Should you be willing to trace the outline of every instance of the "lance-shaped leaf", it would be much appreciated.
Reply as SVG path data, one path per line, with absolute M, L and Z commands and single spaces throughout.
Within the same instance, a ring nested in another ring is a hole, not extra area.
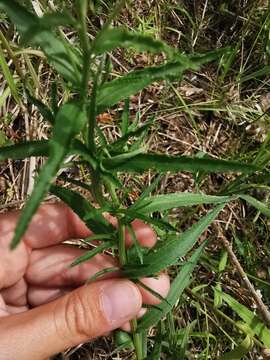
M 152 40 L 151 47 L 153 51 L 154 47 L 160 51 L 162 49 L 169 54 L 173 54 L 173 61 L 163 65 L 144 69 L 131 72 L 126 75 L 112 81 L 103 84 L 98 93 L 97 100 L 97 111 L 100 113 L 109 107 L 114 105 L 120 101 L 126 99 L 130 96 L 138 92 L 155 81 L 166 80 L 172 81 L 173 80 L 180 79 L 186 70 L 198 70 L 202 64 L 212 61 L 224 53 L 227 49 L 221 49 L 205 54 L 194 55 L 190 56 L 181 54 L 175 54 L 168 46 L 159 44 Z M 146 42 L 142 41 L 141 46 L 146 49 Z M 148 40 L 148 49 L 150 49 L 150 43 Z
M 0 9 L 4 10 L 16 26 L 21 35 L 30 43 L 35 46 L 40 46 L 47 56 L 49 61 L 66 80 L 71 81 L 74 85 L 78 85 L 80 83 L 81 75 L 81 60 L 79 55 L 74 50 L 66 40 L 58 38 L 54 33 L 53 30 L 50 30 L 44 26 L 44 21 L 28 11 L 22 6 L 14 0 L 0 0 Z
M 239 302 L 229 295 L 222 292 L 221 295 L 224 301 L 229 305 L 231 309 L 237 313 L 240 318 L 244 321 L 265 345 L 268 349 L 270 346 L 270 331 L 266 326 L 259 318 L 257 315 L 256 315 L 245 306 L 239 303 Z
M 134 131 L 130 131 L 125 134 L 125 135 L 121 137 L 111 144 L 110 144 L 109 148 L 113 150 L 114 151 L 121 151 L 121 149 L 125 146 L 129 139 L 133 137 L 137 137 L 146 132 L 153 123 L 153 120 L 152 120 L 150 121 L 149 121 Z
M 86 252 L 85 254 L 81 256 L 76 259 L 71 263 L 70 267 L 73 267 L 78 265 L 86 261 L 88 261 L 95 256 L 101 253 L 107 249 L 112 248 L 116 245 L 116 243 L 115 241 L 111 241 L 102 244 L 91 250 Z
M 26 93 L 29 100 L 34 106 L 36 106 L 43 118 L 48 121 L 52 124 L 54 123 L 54 116 L 51 110 L 48 106 L 43 103 L 38 99 L 33 96 L 26 90 Z
M 198 69 L 198 66 L 190 61 L 190 62 L 179 61 L 159 66 L 131 72 L 128 74 L 115 80 L 106 83 L 100 87 L 97 97 L 97 107 L 98 113 L 100 113 L 109 107 L 114 105 L 121 100 L 125 99 L 141 90 L 152 83 L 159 80 L 164 80 L 179 79 L 182 75 L 185 70 L 190 69 Z
M 33 156 L 48 156 L 50 147 L 49 146 L 49 141 L 47 140 L 43 140 L 39 141 L 34 141 L 16 144 L 15 145 L 11 145 L 0 148 L 0 161 L 11 160 L 17 160 L 22 159 Z
M 56 175 L 63 161 L 66 154 L 68 153 L 73 137 L 81 131 L 86 122 L 86 114 L 81 109 L 80 104 L 74 102 L 63 105 L 57 114 L 53 131 L 53 135 L 50 144 L 49 158 L 41 170 L 36 182 L 32 193 L 23 210 L 17 226 L 15 232 L 11 245 L 12 249 L 16 247 L 27 228 L 32 217 L 48 190 L 52 180 Z
M 158 306 L 159 309 L 153 308 L 147 311 L 147 313 L 139 320 L 138 327 L 138 331 L 146 330 L 151 326 L 156 324 L 169 312 L 180 297 L 185 289 L 190 283 L 191 279 L 191 275 L 200 258 L 200 257 L 205 246 L 203 243 L 193 254 L 189 260 L 183 266 L 179 273 L 173 281 L 168 295 L 166 301 L 162 301 Z
M 179 235 L 172 235 L 169 240 L 165 241 L 158 247 L 151 250 L 144 258 L 144 264 L 140 266 L 137 263 L 136 266 L 132 265 L 126 265 L 123 269 L 123 273 L 126 277 L 135 279 L 141 277 L 150 276 L 157 273 L 171 265 L 175 264 L 179 258 L 186 255 L 196 243 L 201 235 L 217 216 L 224 206 L 224 204 L 220 204 L 214 209 L 183 233 Z
M 72 190 L 55 185 L 51 185 L 50 192 L 55 195 L 68 205 L 79 217 L 83 220 L 87 227 L 97 234 L 111 234 L 116 230 L 102 215 L 100 211 L 94 207 L 83 197 L 78 193 Z
M 117 171 L 142 172 L 151 169 L 161 172 L 168 172 L 166 171 L 175 172 L 182 171 L 195 172 L 199 171 L 212 172 L 231 172 L 252 173 L 259 169 L 254 165 L 230 161 L 215 159 L 195 158 L 183 156 L 172 157 L 172 156 L 153 154 L 138 154 L 129 158 L 126 154 L 126 157 L 116 156 L 109 159 L 105 159 L 102 166 L 108 170 Z
M 163 211 L 168 210 L 174 208 L 190 206 L 204 204 L 216 204 L 226 202 L 232 199 L 228 196 L 214 196 L 202 194 L 188 193 L 172 193 L 174 194 L 160 195 L 147 197 L 139 202 L 137 206 L 136 201 L 127 211 L 127 215 L 129 211 L 134 210 L 144 214 L 153 212 L 158 211 Z
M 138 33 L 128 31 L 125 29 L 120 27 L 118 28 L 109 28 L 105 31 L 101 31 L 97 36 L 92 48 L 92 52 L 96 54 L 100 54 L 111 51 L 117 48 L 126 48 L 130 47 L 139 51 L 147 51 L 153 53 L 159 53 L 163 52 L 170 56 L 174 54 L 175 50 L 167 45 L 163 42 L 152 37 Z
M 242 195 L 242 194 L 238 196 L 247 202 L 258 210 L 262 213 L 268 217 L 270 217 L 270 209 L 267 205 L 253 197 L 249 195 Z
M 41 140 L 37 141 L 33 141 L 21 143 L 16 144 L 3 147 L 0 148 L 0 161 L 11 160 L 18 160 L 33 156 L 42 156 L 46 157 L 49 156 L 50 148 L 50 142 L 47 140 Z M 86 161 L 91 164 L 91 166 L 95 169 L 97 165 L 96 161 L 91 155 L 86 147 L 82 142 L 77 139 L 73 139 L 70 147 L 68 150 L 68 155 L 75 155 L 73 154 L 79 155 Z

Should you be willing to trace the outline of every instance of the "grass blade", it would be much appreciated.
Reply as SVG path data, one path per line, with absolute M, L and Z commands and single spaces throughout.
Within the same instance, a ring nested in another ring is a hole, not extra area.
M 220 357 L 220 360 L 240 360 L 244 358 L 248 353 L 252 347 L 253 346 L 253 342 L 251 337 L 247 335 L 245 339 L 234 349 L 231 351 L 227 353 L 226 353 Z
M 136 266 L 128 265 L 123 268 L 123 274 L 127 277 L 135 279 L 141 277 L 150 276 L 157 273 L 171 265 L 176 263 L 179 258 L 185 256 L 188 252 L 194 246 L 201 235 L 218 215 L 225 205 L 221 204 L 214 209 L 183 233 L 179 235 L 173 235 L 170 239 L 166 241 L 156 249 L 151 250 L 144 258 L 144 265 L 140 266 L 136 264 Z
M 110 241 L 112 242 L 107 242 L 102 244 L 91 250 L 86 252 L 85 254 L 81 256 L 71 263 L 70 267 L 73 267 L 82 263 L 89 260 L 98 254 L 103 252 L 105 250 L 113 247 L 117 244 L 113 241 L 114 242 Z
M 246 307 L 238 302 L 232 297 L 228 294 L 222 293 L 222 297 L 225 302 L 230 306 L 232 310 L 236 312 L 239 317 L 244 321 L 265 345 L 268 349 L 270 346 L 270 331 L 265 325 L 259 318 L 257 315 L 256 315 Z
M 25 232 L 30 222 L 40 203 L 49 189 L 50 183 L 57 173 L 65 156 L 69 150 L 73 137 L 82 129 L 86 121 L 86 114 L 81 111 L 81 107 L 76 103 L 68 103 L 63 105 L 57 114 L 55 127 L 54 127 L 52 139 L 50 141 L 50 155 L 47 161 L 41 170 L 36 182 L 32 193 L 23 210 L 15 231 L 15 234 L 11 244 L 11 248 L 14 249 L 18 244 L 22 236 Z
M 239 197 L 247 202 L 258 210 L 262 213 L 268 217 L 270 217 L 270 209 L 267 205 L 253 197 L 249 195 L 239 195 Z
M 23 38 L 25 36 L 27 41 L 36 46 L 40 46 L 47 56 L 49 61 L 66 80 L 71 81 L 76 87 L 80 83 L 81 73 L 81 60 L 78 54 L 73 49 L 68 42 L 63 39 L 59 39 L 54 33 L 53 30 L 48 30 L 44 25 L 44 21 L 28 11 L 14 0 L 0 0 L 0 8 L 4 10 L 16 26 Z M 32 38 L 28 38 L 30 34 Z
M 2 69 L 4 77 L 6 80 L 10 89 L 12 95 L 17 103 L 18 104 L 20 104 L 20 98 L 17 89 L 16 83 L 10 71 L 7 63 L 5 59 L 4 53 L 1 46 L 1 42 L 0 45 L 0 66 Z
M 250 164 L 240 163 L 233 161 L 229 161 L 216 159 L 194 158 L 184 156 L 174 157 L 165 155 L 145 154 L 139 154 L 135 156 L 126 158 L 122 157 L 114 157 L 104 160 L 103 163 L 104 168 L 114 171 L 119 171 L 142 172 L 151 169 L 161 172 L 168 172 L 166 171 L 174 172 L 183 171 L 196 172 L 200 171 L 213 172 L 232 172 L 251 173 L 259 170 L 256 166 Z
M 48 121 L 52 124 L 54 123 L 54 116 L 51 110 L 44 104 L 39 100 L 34 97 L 27 91 L 26 91 L 29 101 L 35 106 L 36 106 L 43 118 Z
M 162 319 L 172 308 L 182 294 L 185 288 L 189 285 L 191 278 L 192 272 L 197 264 L 204 249 L 205 245 L 203 244 L 195 251 L 189 261 L 186 262 L 177 276 L 174 280 L 171 285 L 170 291 L 166 299 L 166 301 L 162 301 L 158 306 L 159 310 L 154 308 L 150 309 L 138 322 L 138 331 L 145 330 L 154 325 Z

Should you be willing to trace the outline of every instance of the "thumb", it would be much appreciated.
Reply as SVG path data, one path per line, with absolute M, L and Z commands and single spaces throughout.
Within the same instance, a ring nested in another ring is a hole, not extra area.
M 101 335 L 119 327 L 136 316 L 141 308 L 142 302 L 141 295 L 138 289 L 131 281 L 119 279 L 110 279 L 101 281 L 85 286 L 79 288 L 65 296 L 47 304 L 23 313 L 2 318 L 0 325 L 0 342 L 1 360 L 14 360 L 19 358 L 21 360 L 39 360 L 47 358 L 70 347 L 74 346 Z

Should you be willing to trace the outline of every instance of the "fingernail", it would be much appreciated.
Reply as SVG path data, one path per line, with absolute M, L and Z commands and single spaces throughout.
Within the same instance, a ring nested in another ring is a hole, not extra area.
M 108 322 L 119 322 L 119 325 L 122 321 L 124 322 L 129 320 L 136 316 L 140 309 L 142 304 L 141 296 L 139 291 L 133 283 L 129 281 L 121 280 L 117 280 L 112 282 L 104 287 L 102 293 L 102 302 L 103 310 Z

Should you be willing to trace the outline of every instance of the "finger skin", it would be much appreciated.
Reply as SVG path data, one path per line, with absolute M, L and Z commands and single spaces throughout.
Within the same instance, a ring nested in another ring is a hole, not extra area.
M 20 215 L 20 211 L 16 211 L 0 214 L 0 251 L 1 255 L 0 270 L 0 289 L 12 286 L 22 278 L 29 262 L 29 257 L 32 249 L 43 249 L 57 245 L 66 240 L 74 238 L 84 238 L 92 234 L 86 226 L 72 210 L 62 203 L 42 205 L 35 214 L 23 238 L 23 240 L 15 250 L 11 251 L 9 247 Z M 133 226 L 139 242 L 144 246 L 149 247 L 153 246 L 156 242 L 156 236 L 154 232 L 150 227 L 139 220 L 134 220 Z M 126 236 L 128 247 L 132 243 L 130 235 L 127 231 Z M 108 216 L 108 218 L 111 222 L 115 222 L 112 217 Z
M 62 296 L 74 290 L 74 288 L 68 287 L 58 287 L 58 288 L 33 285 L 29 287 L 28 294 L 28 301 L 31 306 L 39 306 L 49 302 Z M 156 278 L 146 278 L 141 280 L 141 281 L 165 298 L 168 294 L 170 286 L 170 280 L 167 274 L 161 274 Z M 142 303 L 150 305 L 157 305 L 160 303 L 160 299 L 159 299 L 146 290 L 139 286 L 138 287 L 142 296 Z
M 1 360 L 42 360 L 51 356 L 68 348 L 102 335 L 119 327 L 136 316 L 141 309 L 142 301 L 140 293 L 137 287 L 131 282 L 127 280 L 104 280 L 85 286 L 79 288 L 57 300 L 23 313 L 9 316 L 2 319 L 0 323 L 1 355 Z M 118 290 L 119 296 L 118 303 L 114 302 L 118 309 L 112 308 L 111 297 L 107 295 L 114 289 Z
M 10 305 L 15 306 L 25 306 L 27 303 L 27 285 L 24 278 L 23 280 L 23 278 L 20 280 L 15 284 L 11 287 L 1 290 L 1 294 L 5 302 Z
M 153 290 L 164 298 L 168 295 L 170 287 L 170 279 L 168 275 L 164 273 L 163 273 L 158 276 L 154 278 L 145 278 L 141 279 L 141 282 L 145 284 L 145 285 Z M 158 305 L 161 301 L 161 300 L 149 292 L 149 291 L 142 287 L 138 285 L 138 287 L 141 293 L 143 298 L 143 302 L 149 305 Z
M 87 261 L 77 266 L 70 268 L 69 265 L 77 258 L 85 254 L 85 251 L 74 247 L 60 245 L 44 249 L 34 250 L 30 257 L 30 262 L 25 277 L 29 285 L 41 285 L 49 287 L 66 286 L 80 286 L 89 278 L 105 268 L 113 267 L 117 267 L 117 263 L 115 259 L 110 256 L 103 254 L 99 254 Z
M 35 249 L 43 248 L 54 245 L 59 244 L 64 241 L 73 238 L 85 238 L 91 235 L 92 233 L 78 216 L 68 207 L 62 203 L 57 203 L 53 204 L 45 204 L 39 207 L 36 213 L 33 217 L 29 226 L 23 238 L 25 244 L 27 244 L 30 248 Z M 136 234 L 137 232 L 138 241 L 144 246 L 149 247 L 154 245 L 156 241 L 156 236 L 153 230 L 147 225 L 140 220 L 136 220 L 132 223 Z M 20 211 L 14 211 L 12 212 L 0 214 L 0 228 L 5 227 L 5 232 L 8 232 L 12 235 L 13 233 L 20 215 Z M 107 216 L 110 221 L 114 224 L 115 222 L 111 216 Z M 130 235 L 127 234 L 128 241 L 130 242 Z M 10 242 L 12 240 L 12 236 L 8 237 Z

